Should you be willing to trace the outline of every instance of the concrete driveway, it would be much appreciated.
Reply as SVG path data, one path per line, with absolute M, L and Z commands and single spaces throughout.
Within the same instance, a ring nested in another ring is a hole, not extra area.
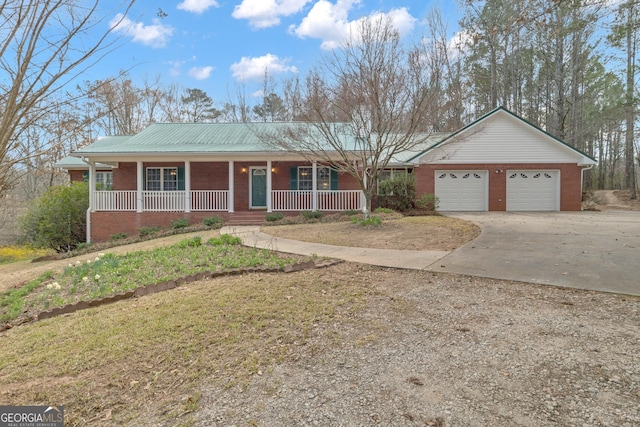
M 515 213 L 506 212 L 454 213 L 447 215 L 475 222 L 482 228 L 482 234 L 477 239 L 441 258 L 429 266 L 428 270 L 521 281 L 627 294 L 640 295 L 640 211 L 610 211 L 599 212 L 567 212 Z

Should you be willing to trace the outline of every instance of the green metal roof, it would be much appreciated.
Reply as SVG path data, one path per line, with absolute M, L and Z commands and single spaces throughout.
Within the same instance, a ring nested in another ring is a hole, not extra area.
M 283 151 L 263 141 L 265 135 L 275 135 L 293 126 L 303 126 L 313 133 L 314 125 L 299 123 L 157 123 L 151 125 L 140 133 L 123 140 L 102 139 L 74 153 L 75 156 L 99 154 L 187 153 L 251 153 Z M 344 136 L 348 144 L 352 138 L 345 132 Z
M 54 167 L 70 170 L 88 170 L 90 166 L 79 157 L 67 156 L 54 164 Z M 113 166 L 101 163 L 97 163 L 96 166 L 99 169 L 112 169 Z

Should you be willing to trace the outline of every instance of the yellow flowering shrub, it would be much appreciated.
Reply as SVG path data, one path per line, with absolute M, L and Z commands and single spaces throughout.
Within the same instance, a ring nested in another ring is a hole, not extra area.
M 27 246 L 0 246 L 0 264 L 32 259 L 54 253 L 50 250 L 46 249 L 37 249 Z

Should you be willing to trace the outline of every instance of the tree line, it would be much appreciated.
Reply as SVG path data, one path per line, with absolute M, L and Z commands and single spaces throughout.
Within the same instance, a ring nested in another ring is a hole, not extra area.
M 20 61 L 12 63 L 7 52 L 20 52 L 20 40 L 8 38 L 2 50 L 2 73 L 12 78 L 13 86 L 2 85 L 0 95 L 3 123 L 0 132 L 0 197 L 19 182 L 27 195 L 38 195 L 57 180 L 51 165 L 68 153 L 94 141 L 100 135 L 135 135 L 153 122 L 221 122 L 339 120 L 364 124 L 391 119 L 382 129 L 398 130 L 397 122 L 410 127 L 411 133 L 452 132 L 498 106 L 503 106 L 556 137 L 599 160 L 599 166 L 585 174 L 586 189 L 628 188 L 635 197 L 636 184 L 638 95 L 637 80 L 640 0 L 629 0 L 614 3 L 603 0 L 460 0 L 461 17 L 458 34 L 453 39 L 440 13 L 436 9 L 423 21 L 421 38 L 409 47 L 402 45 L 395 34 L 369 34 L 370 48 L 361 50 L 372 67 L 354 67 L 348 51 L 357 52 L 357 42 L 330 54 L 308 75 L 277 81 L 265 70 L 261 98 L 248 97 L 242 84 L 229 90 L 226 100 L 213 100 L 203 89 L 163 85 L 160 76 L 137 83 L 125 72 L 111 78 L 80 83 L 71 89 L 58 83 L 67 80 L 87 57 L 69 62 L 68 66 L 39 75 L 42 84 L 29 86 L 34 74 L 18 74 Z M 77 31 L 56 42 L 69 47 L 44 59 L 41 52 L 26 61 L 35 70 L 51 63 L 65 64 Z M 17 20 L 19 2 L 6 2 L 1 8 L 7 31 Z M 375 57 L 382 52 L 388 58 L 400 58 L 387 49 L 404 49 L 401 74 L 390 62 L 375 63 Z M 408 96 L 406 89 L 410 90 L 408 102 L 422 103 L 417 110 L 388 95 Z M 44 1 L 41 11 L 31 11 L 31 15 L 44 14 L 55 2 Z M 387 26 L 370 31 L 389 31 Z M 31 25 L 42 25 L 42 18 Z M 73 22 L 84 22 L 76 16 Z

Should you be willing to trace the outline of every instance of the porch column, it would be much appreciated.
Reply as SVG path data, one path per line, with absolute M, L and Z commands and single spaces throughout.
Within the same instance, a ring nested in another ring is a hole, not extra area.
M 142 161 L 137 161 L 137 185 L 136 206 L 136 210 L 138 213 L 143 212 L 143 199 L 144 177 L 144 170 Z
M 312 165 L 312 211 L 316 211 L 318 209 L 317 196 L 318 198 L 317 189 L 317 162 L 313 160 Z
M 96 177 L 96 168 L 94 162 L 89 162 L 89 207 L 86 213 L 86 243 L 91 243 L 91 214 L 95 209 L 95 199 Z
M 229 166 L 228 176 L 229 174 L 228 183 L 228 212 L 233 214 L 234 210 L 234 161 L 230 159 L 228 168 Z
M 185 197 L 184 201 L 185 205 L 185 212 L 191 212 L 191 180 L 190 161 L 184 161 L 185 171 Z
M 94 162 L 89 162 L 89 209 L 94 212 L 96 205 L 95 199 L 96 181 L 96 168 Z
M 267 160 L 267 177 L 266 175 L 267 181 L 267 196 L 266 200 L 267 210 L 268 213 L 272 212 L 272 162 L 271 160 Z

